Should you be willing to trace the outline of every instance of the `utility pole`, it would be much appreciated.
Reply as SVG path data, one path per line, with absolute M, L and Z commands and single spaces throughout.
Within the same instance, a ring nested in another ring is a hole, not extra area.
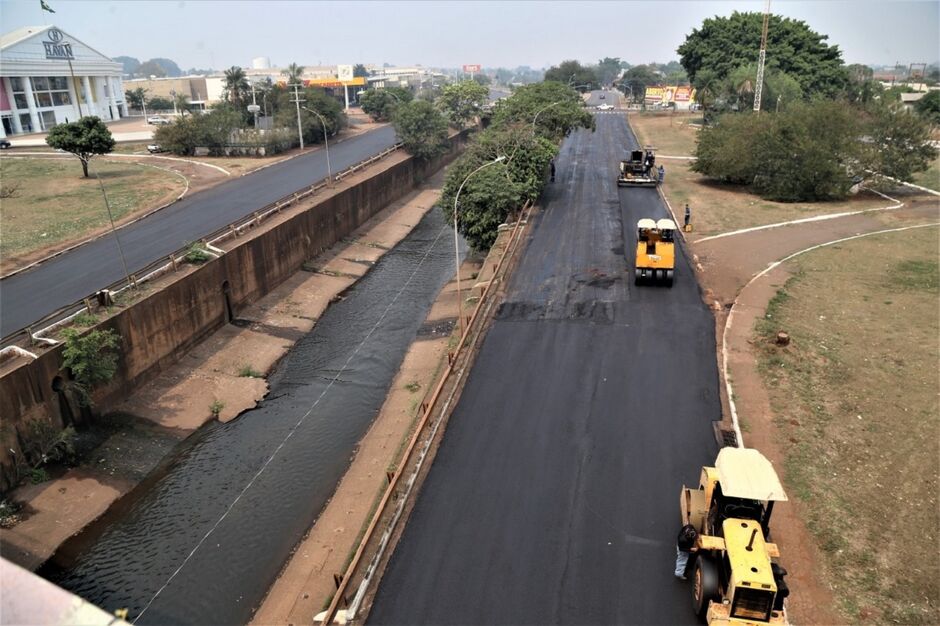
M 294 91 L 294 98 L 292 101 L 296 106 L 297 118 L 298 132 L 300 145 L 300 149 L 303 150 L 304 144 L 302 134 L 301 117 L 300 113 L 301 103 L 306 101 L 300 99 L 299 89 L 300 85 L 296 82 L 292 84 Z
M 766 55 L 770 9 L 770 0 L 766 0 L 763 19 L 762 32 L 758 63 L 757 72 L 754 103 L 753 110 L 759 113 L 761 108 L 761 101 Z

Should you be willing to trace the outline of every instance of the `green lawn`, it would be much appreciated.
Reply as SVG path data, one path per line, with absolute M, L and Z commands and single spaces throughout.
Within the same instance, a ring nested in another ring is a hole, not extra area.
M 0 207 L 0 252 L 5 266 L 28 254 L 80 240 L 105 227 L 109 221 L 98 180 L 93 176 L 83 179 L 80 161 L 75 158 L 58 159 L 28 158 L 0 158 L 0 179 L 5 190 L 16 187 L 12 197 L 3 198 Z M 130 162 L 108 162 L 102 159 L 94 159 L 91 167 L 99 172 L 116 220 L 157 207 L 177 197 L 185 187 L 183 180 L 173 173 Z

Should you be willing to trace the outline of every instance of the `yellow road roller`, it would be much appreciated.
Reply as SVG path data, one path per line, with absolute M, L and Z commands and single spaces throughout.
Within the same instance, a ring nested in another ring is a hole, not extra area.
M 779 556 L 778 546 L 770 541 L 770 519 L 774 503 L 788 500 L 771 463 L 758 450 L 725 446 L 719 453 L 714 467 L 702 467 L 698 490 L 683 486 L 680 495 L 681 524 L 692 524 L 697 534 L 686 571 L 692 570 L 692 590 L 693 610 L 710 626 L 754 626 L 766 624 L 781 626 L 788 624 L 784 603 L 789 594 L 789 589 L 784 579 L 788 572 L 775 561 Z
M 671 287 L 673 283 L 675 264 L 675 250 L 674 235 L 677 227 L 672 220 L 664 218 L 657 221 L 650 218 L 643 218 L 637 222 L 637 240 L 635 270 L 635 284 L 662 284 Z

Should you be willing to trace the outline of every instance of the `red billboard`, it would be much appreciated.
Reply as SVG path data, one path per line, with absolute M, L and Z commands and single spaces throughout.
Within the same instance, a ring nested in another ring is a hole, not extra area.
M 466 64 L 462 66 L 465 73 L 479 73 L 481 70 L 481 65 L 477 64 L 472 64 L 468 65 Z

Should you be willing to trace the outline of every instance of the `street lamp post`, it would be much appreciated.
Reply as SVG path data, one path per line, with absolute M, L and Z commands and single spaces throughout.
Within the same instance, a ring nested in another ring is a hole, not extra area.
M 332 178 L 330 156 L 329 152 L 328 133 L 325 118 L 318 112 L 303 105 L 303 109 L 316 115 L 320 120 L 323 127 L 328 172 L 329 185 L 332 186 L 333 182 Z
M 461 338 L 464 332 L 461 307 L 460 272 L 458 225 L 458 204 L 459 196 L 464 186 L 473 175 L 485 168 L 496 163 L 501 162 L 507 158 L 504 156 L 499 156 L 493 160 L 483 164 L 468 174 L 459 187 L 454 200 L 454 209 L 453 213 L 456 279 L 457 303 L 457 315 Z

